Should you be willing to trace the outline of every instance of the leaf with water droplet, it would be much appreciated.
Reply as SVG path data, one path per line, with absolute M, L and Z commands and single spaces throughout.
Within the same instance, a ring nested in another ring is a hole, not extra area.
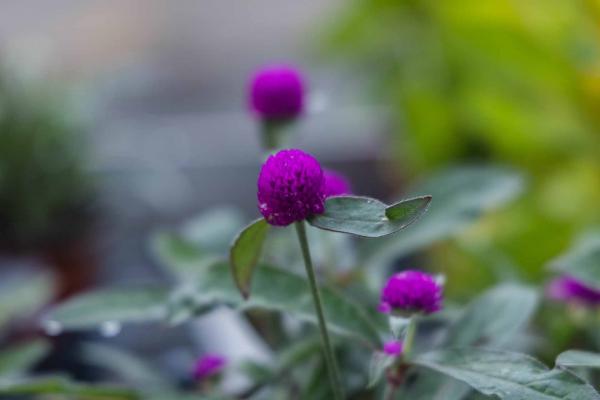
M 157 321 L 163 319 L 166 314 L 166 306 L 169 294 L 169 289 L 155 287 L 132 287 L 128 288 L 111 288 L 83 294 L 72 298 L 50 310 L 46 320 L 42 322 L 43 326 L 54 328 L 58 326 L 62 330 L 92 328 L 99 328 L 108 321 L 113 323 Z
M 325 213 L 311 216 L 308 220 L 311 225 L 321 229 L 352 234 L 365 237 L 379 237 L 388 235 L 405 228 L 417 220 L 421 215 L 425 213 L 431 200 L 431 196 L 422 196 L 404 200 L 389 206 L 378 200 L 366 197 L 350 196 L 338 196 L 327 199 L 325 203 Z
M 566 370 L 559 368 L 550 370 L 545 365 L 533 358 L 523 354 L 494 350 L 490 350 L 475 348 L 455 348 L 434 351 L 420 355 L 413 360 L 415 364 L 438 372 L 464 382 L 482 393 L 490 396 L 495 395 L 504 400 L 599 400 L 600 396 L 588 383 Z

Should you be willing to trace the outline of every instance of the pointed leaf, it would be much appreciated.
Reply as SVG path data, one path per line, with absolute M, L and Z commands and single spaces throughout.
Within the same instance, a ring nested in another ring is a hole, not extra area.
M 255 221 L 242 230 L 234 241 L 230 251 L 230 264 L 233 277 L 239 290 L 244 297 L 248 298 L 250 294 L 250 284 L 254 270 L 259 260 L 270 225 L 262 218 Z
M 599 400 L 600 396 L 591 386 L 581 379 L 568 371 L 560 369 L 549 370 L 546 366 L 533 358 L 522 354 L 501 351 L 470 348 L 456 348 L 430 352 L 417 357 L 415 364 L 432 369 L 466 383 L 475 389 L 487 395 L 495 395 L 504 400 Z
M 133 287 L 129 288 L 111 288 L 88 293 L 72 298 L 50 310 L 45 323 L 52 322 L 62 329 L 68 330 L 73 329 L 96 328 L 106 321 L 119 323 L 155 321 L 163 319 L 166 314 L 166 306 L 169 294 L 167 289 L 152 287 Z
M 385 211 L 386 217 L 391 221 L 410 221 L 409 223 L 413 222 L 413 218 L 418 218 L 421 214 L 425 212 L 432 198 L 431 196 L 422 196 L 403 200 L 387 207 Z
M 552 261 L 550 265 L 552 269 L 568 274 L 584 282 L 589 286 L 600 289 L 600 230 L 595 230 L 582 235 L 575 243 L 573 247 L 564 254 Z
M 457 168 L 445 171 L 428 179 L 411 192 L 416 195 L 423 194 L 430 194 L 435 199 L 433 204 L 425 215 L 409 230 L 399 232 L 395 235 L 371 245 L 368 265 L 387 265 L 394 260 L 438 241 L 457 234 L 476 221 L 486 211 L 497 208 L 517 196 L 522 190 L 524 186 L 522 177 L 513 170 L 498 167 L 481 166 Z
M 207 306 L 217 303 L 224 303 L 243 309 L 255 308 L 285 312 L 311 323 L 316 323 L 316 317 L 314 313 L 314 307 L 307 282 L 303 277 L 284 270 L 266 265 L 259 265 L 256 269 L 252 283 L 252 297 L 246 301 L 242 299 L 229 274 L 229 268 L 227 264 L 219 263 L 210 267 L 201 279 L 197 280 L 191 298 L 189 294 L 184 301 L 171 304 L 172 312 L 190 316 L 205 310 Z M 380 341 L 376 322 L 359 306 L 351 300 L 329 288 L 322 288 L 321 293 L 328 325 L 332 332 L 357 338 L 378 348 Z
M 534 313 L 538 304 L 538 294 L 534 288 L 515 284 L 503 284 L 487 291 L 466 307 L 462 316 L 450 327 L 446 343 L 451 346 L 467 346 L 478 345 L 497 346 L 505 344 L 511 340 L 516 333 L 523 329 Z
M 557 357 L 556 362 L 557 365 L 565 367 L 575 367 L 596 368 L 600 368 L 600 354 L 591 352 L 575 350 L 570 350 L 562 353 Z
M 404 200 L 390 206 L 383 203 L 378 200 L 366 197 L 348 196 L 340 196 L 327 199 L 325 203 L 325 213 L 309 217 L 310 224 L 321 229 L 352 234 L 365 237 L 379 237 L 391 234 L 405 228 L 419 218 L 426 210 L 431 199 L 430 195 Z

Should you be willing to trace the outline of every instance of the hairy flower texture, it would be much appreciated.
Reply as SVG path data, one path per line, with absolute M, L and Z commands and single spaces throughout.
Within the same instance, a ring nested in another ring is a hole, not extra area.
M 386 313 L 395 312 L 415 312 L 427 314 L 433 313 L 438 311 L 442 308 L 443 292 L 443 287 L 437 282 L 433 276 L 416 270 L 406 270 L 392 276 L 388 281 L 382 291 L 381 296 L 381 302 L 379 306 L 379 311 Z
M 582 305 L 591 307 L 600 306 L 600 290 L 595 289 L 572 277 L 568 276 L 563 276 L 555 279 L 547 286 L 547 295 L 551 298 L 560 301 L 576 303 Z
M 286 226 L 296 221 L 301 221 L 314 214 L 321 214 L 324 210 L 324 185 L 323 172 L 319 163 L 313 156 L 297 149 L 280 150 L 276 155 L 271 155 L 263 165 L 258 178 L 258 190 L 257 194 L 259 210 L 269 224 L 279 226 Z
M 296 69 L 292 67 L 283 65 L 271 65 L 263 68 L 256 72 L 251 81 L 249 93 L 249 105 L 252 111 L 262 118 L 268 120 L 283 120 L 295 118 L 303 112 L 304 104 L 304 86 L 303 79 L 300 72 Z
M 324 172 L 325 188 L 324 190 L 326 198 L 336 196 L 351 194 L 351 189 L 349 180 L 341 174 L 335 171 L 326 169 Z
M 193 373 L 195 380 L 203 380 L 210 377 L 215 375 L 221 372 L 227 363 L 226 358 L 218 354 L 210 353 L 211 354 L 206 354 L 199 358 L 196 362 Z
M 398 340 L 391 340 L 393 341 L 389 341 L 384 344 L 383 349 L 384 353 L 391 356 L 398 356 L 402 354 L 403 350 L 403 342 Z

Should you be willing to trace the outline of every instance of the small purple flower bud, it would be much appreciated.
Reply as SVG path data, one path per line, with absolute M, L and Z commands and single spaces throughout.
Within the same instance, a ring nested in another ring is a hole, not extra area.
M 403 350 L 403 342 L 398 340 L 391 340 L 393 341 L 389 341 L 384 344 L 383 349 L 384 353 L 391 356 L 398 356 L 402 354 Z
M 323 213 L 324 209 L 324 185 L 323 172 L 319 163 L 314 157 L 300 150 L 294 149 L 280 151 L 266 160 L 261 169 L 258 180 L 258 190 L 257 194 L 259 210 L 269 224 L 279 226 L 286 226 L 294 222 L 303 220 L 311 215 Z
M 298 116 L 303 112 L 304 104 L 304 86 L 303 79 L 300 72 L 293 67 L 282 65 L 271 65 L 263 68 L 256 72 L 251 81 L 250 87 L 249 100 L 251 110 L 261 118 L 267 120 L 281 120 L 292 119 Z
M 204 355 L 197 360 L 194 368 L 193 375 L 196 380 L 204 380 L 212 376 L 219 374 L 227 364 L 226 358 L 218 354 L 209 353 Z
M 600 290 L 588 286 L 573 277 L 567 276 L 563 276 L 555 279 L 547 286 L 546 292 L 549 297 L 555 300 L 574 303 L 590 307 L 600 306 Z
M 381 302 L 378 308 L 379 311 L 386 313 L 397 311 L 402 312 L 418 312 L 428 314 L 436 312 L 440 310 L 442 306 L 443 294 L 443 287 L 431 275 L 415 270 L 406 270 L 392 276 L 387 282 L 381 293 Z
M 351 194 L 351 190 L 349 181 L 346 177 L 339 173 L 332 170 L 328 170 L 324 170 L 325 189 L 324 189 L 326 198 L 336 196 Z

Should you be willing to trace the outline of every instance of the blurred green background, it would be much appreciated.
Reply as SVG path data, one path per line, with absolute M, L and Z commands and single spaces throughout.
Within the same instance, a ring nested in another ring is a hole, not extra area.
M 321 49 L 325 58 L 348 65 L 367 82 L 374 96 L 385 99 L 391 106 L 393 151 L 399 168 L 410 177 L 417 177 L 435 169 L 466 162 L 498 163 L 513 166 L 525 172 L 528 180 L 528 192 L 504 212 L 490 216 L 460 243 L 437 249 L 433 260 L 472 279 L 460 279 L 462 287 L 452 285 L 452 289 L 469 291 L 490 277 L 480 269 L 491 262 L 489 252 L 483 257 L 477 249 L 492 247 L 507 262 L 515 265 L 525 278 L 539 280 L 543 274 L 545 263 L 571 242 L 574 233 L 600 222 L 600 2 L 593 0 L 486 1 L 466 0 L 441 1 L 427 0 L 355 0 L 344 4 L 324 30 L 325 43 Z

